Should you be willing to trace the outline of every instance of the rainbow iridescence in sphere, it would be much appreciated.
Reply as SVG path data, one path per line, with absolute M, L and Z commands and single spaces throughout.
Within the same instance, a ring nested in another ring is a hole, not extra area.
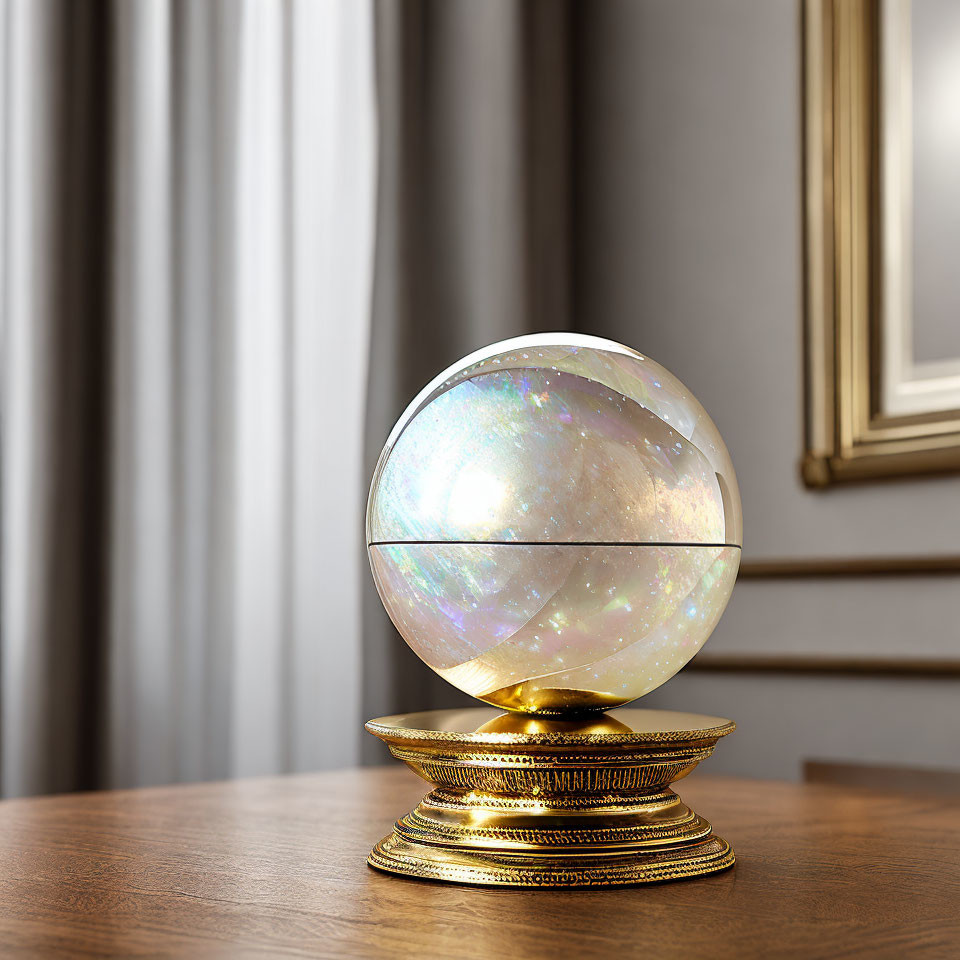
M 731 459 L 712 420 L 683 384 L 658 364 L 612 341 L 568 334 L 546 334 L 494 344 L 443 373 L 415 399 L 392 431 L 375 470 L 367 510 L 367 538 L 374 580 L 389 615 L 409 646 L 436 672 L 467 693 L 503 708 L 546 714 L 613 707 L 648 693 L 677 672 L 707 640 L 729 600 L 739 564 L 742 529 L 739 493 Z

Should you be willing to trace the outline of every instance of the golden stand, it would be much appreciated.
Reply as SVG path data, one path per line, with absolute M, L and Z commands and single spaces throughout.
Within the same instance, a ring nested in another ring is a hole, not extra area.
M 372 867 L 406 876 L 463 883 L 521 887 L 615 885 L 694 877 L 730 868 L 735 854 L 725 840 L 714 835 L 710 824 L 687 807 L 669 787 L 711 754 L 718 739 L 736 729 L 732 721 L 693 714 L 623 708 L 581 720 L 549 720 L 479 708 L 425 712 L 368 721 L 366 729 L 388 744 L 390 752 L 435 787 L 414 810 L 396 823 L 393 833 L 375 846 L 367 861 Z

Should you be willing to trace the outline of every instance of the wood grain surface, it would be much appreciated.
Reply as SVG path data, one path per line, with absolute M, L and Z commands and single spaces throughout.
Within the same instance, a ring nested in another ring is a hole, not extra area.
M 739 861 L 731 872 L 698 880 L 611 890 L 529 891 L 459 887 L 383 876 L 364 865 L 368 849 L 424 794 L 426 786 L 400 766 L 281 778 L 0 802 L 0 956 L 148 956 L 444 958 L 797 957 L 960 957 L 960 800 L 877 793 L 852 788 L 695 777 L 680 783 L 682 796 L 733 844 Z

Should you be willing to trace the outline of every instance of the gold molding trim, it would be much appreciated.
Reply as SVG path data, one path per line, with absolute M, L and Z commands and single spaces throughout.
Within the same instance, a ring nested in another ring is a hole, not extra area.
M 960 555 L 942 555 L 938 556 L 905 556 L 837 558 L 768 559 L 742 562 L 737 579 L 793 579 L 846 577 L 855 578 L 882 576 L 898 577 L 905 576 L 941 576 L 960 575 Z
M 960 410 L 905 416 L 884 415 L 879 404 L 880 372 L 881 265 L 879 179 L 878 0 L 805 0 L 803 7 L 804 67 L 805 383 L 805 449 L 800 471 L 807 487 L 822 488 L 837 482 L 960 470 Z
M 857 676 L 909 676 L 933 678 L 960 678 L 960 659 L 929 659 L 850 657 L 829 657 L 813 655 L 777 656 L 730 654 L 701 654 L 693 659 L 685 669 L 708 672 L 741 673 L 800 673 Z
M 714 834 L 710 823 L 690 809 L 670 787 L 712 754 L 717 741 L 735 730 L 733 721 L 667 711 L 619 709 L 601 717 L 554 720 L 503 714 L 482 707 L 457 711 L 433 711 L 369 721 L 365 728 L 387 744 L 391 753 L 434 787 L 413 811 L 400 818 L 369 854 L 368 863 L 377 869 L 413 878 L 510 887 L 569 887 L 632 884 L 697 877 L 730 868 L 736 859 L 729 843 Z

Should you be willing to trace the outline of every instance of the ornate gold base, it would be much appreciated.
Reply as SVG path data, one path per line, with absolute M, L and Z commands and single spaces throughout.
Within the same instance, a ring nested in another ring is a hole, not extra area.
M 736 729 L 731 721 L 698 715 L 626 708 L 582 720 L 543 720 L 480 708 L 456 711 L 434 711 L 369 721 L 366 729 L 387 743 L 392 753 L 435 787 L 413 811 L 398 821 L 392 834 L 377 844 L 367 860 L 372 867 L 407 876 L 464 883 L 525 887 L 633 884 L 698 876 L 726 869 L 735 863 L 732 849 L 668 787 L 710 755 L 718 739 Z

